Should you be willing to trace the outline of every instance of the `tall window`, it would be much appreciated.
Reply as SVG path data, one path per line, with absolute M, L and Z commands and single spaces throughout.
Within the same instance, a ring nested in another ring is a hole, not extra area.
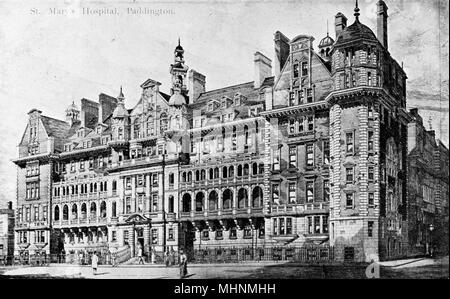
M 314 165 L 314 151 L 313 146 L 312 144 L 308 144 L 306 147 L 306 166 L 309 167 L 313 167 Z
M 368 180 L 369 182 L 373 182 L 374 180 L 374 166 L 369 166 L 368 169 Z
M 302 76 L 307 76 L 308 74 L 308 66 L 307 62 L 302 62 L 301 64 L 301 68 Z
M 371 208 L 375 207 L 374 206 L 374 194 L 375 193 L 372 192 L 368 193 L 368 206 Z
M 346 208 L 348 209 L 352 209 L 354 206 L 354 194 L 352 193 L 347 193 L 346 196 Z
M 367 75 L 368 82 L 368 86 L 372 86 L 372 76 L 371 72 L 368 72 Z
M 125 209 L 126 214 L 132 213 L 131 212 L 131 197 L 126 197 L 125 200 L 126 211 Z
M 297 63 L 296 62 L 293 66 L 293 72 L 294 78 L 297 78 L 299 75 L 299 64 Z
M 273 170 L 275 171 L 280 170 L 280 149 L 273 149 Z
M 353 184 L 354 182 L 354 171 L 353 167 L 347 167 L 346 170 L 346 183 L 349 184 Z
M 152 207 L 152 212 L 157 212 L 158 210 L 158 196 L 159 195 L 155 194 L 152 196 L 151 209 Z
M 157 244 L 158 242 L 158 233 L 157 229 L 152 229 L 151 232 L 151 243 L 153 244 Z
M 325 202 L 328 202 L 330 199 L 330 187 L 329 180 L 324 180 L 323 183 L 323 198 Z
M 308 116 L 307 119 L 307 125 L 308 131 L 313 131 L 314 129 L 314 116 Z
M 307 202 L 313 202 L 314 200 L 314 182 L 310 181 L 306 182 L 306 198 Z
M 291 167 L 293 168 L 297 167 L 297 147 L 295 146 L 290 146 L 289 149 L 289 167 Z
M 298 132 L 301 133 L 305 131 L 304 122 L 304 117 L 299 117 L 298 122 Z
M 279 190 L 279 184 L 273 184 L 272 187 L 272 195 L 273 203 L 277 204 L 281 204 L 280 203 L 279 195 L 280 197 Z
M 295 132 L 295 121 L 294 119 L 290 119 L 289 122 L 289 132 L 290 134 L 294 134 Z
M 374 132 L 372 131 L 368 131 L 368 151 L 373 151 L 374 149 Z
M 307 90 L 307 103 L 312 103 L 313 101 L 313 96 L 312 89 L 310 88 L 308 89 Z
M 129 231 L 125 230 L 123 233 L 123 240 L 125 245 L 129 245 Z
M 233 127 L 232 138 L 232 150 L 235 151 L 237 150 L 237 138 L 236 127 Z
M 290 182 L 289 185 L 289 203 L 296 203 L 297 199 L 296 201 L 296 183 L 294 182 Z
M 295 96 L 295 92 L 290 92 L 289 95 L 289 106 L 293 106 L 296 105 Z
M 368 221 L 368 237 L 373 237 L 374 222 L 372 221 Z
M 292 218 L 290 217 L 282 217 L 278 218 L 273 218 L 273 235 L 290 235 L 293 233 L 292 226 Z
M 349 153 L 353 154 L 354 152 L 354 137 L 353 132 L 350 132 L 346 133 L 346 152 Z
M 298 90 L 298 100 L 299 104 L 303 104 L 304 102 L 304 93 L 303 89 L 299 89 L 301 90 Z
M 323 164 L 328 165 L 330 164 L 330 145 L 329 141 L 324 141 L 323 144 Z

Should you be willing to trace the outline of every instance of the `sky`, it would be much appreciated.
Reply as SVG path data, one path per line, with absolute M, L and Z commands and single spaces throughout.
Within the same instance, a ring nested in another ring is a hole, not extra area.
M 355 6 L 354 0 L 238 1 L 169 1 L 67 1 L 12 1 L 0 0 L 0 137 L 0 207 L 7 201 L 15 201 L 16 169 L 11 160 L 18 156 L 18 144 L 26 125 L 28 111 L 36 107 L 49 117 L 64 119 L 64 110 L 73 100 L 79 107 L 81 98 L 96 100 L 101 92 L 117 97 L 121 85 L 126 98 L 126 107 L 131 109 L 141 96 L 140 84 L 149 78 L 162 82 L 161 91 L 168 93 L 170 88 L 169 66 L 173 61 L 173 52 L 179 37 L 185 50 L 185 59 L 188 66 L 206 75 L 206 89 L 211 90 L 253 80 L 253 55 L 258 50 L 274 60 L 273 34 L 278 30 L 290 38 L 303 34 L 314 36 L 316 50 L 320 39 L 326 36 L 328 21 L 330 34 L 334 39 L 334 17 L 338 11 L 347 15 L 349 25 L 354 22 L 353 10 Z M 408 76 L 407 87 L 407 107 L 418 107 L 427 127 L 436 130 L 436 136 L 448 146 L 449 107 L 448 84 L 449 75 L 448 64 L 448 23 L 449 5 L 447 0 L 384 0 L 388 6 L 389 52 L 403 66 Z M 376 33 L 376 0 L 359 0 L 360 20 Z

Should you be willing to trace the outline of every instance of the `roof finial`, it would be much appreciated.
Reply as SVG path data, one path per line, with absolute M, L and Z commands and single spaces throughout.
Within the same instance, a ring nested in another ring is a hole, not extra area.
M 124 97 L 122 89 L 122 84 L 120 87 L 120 92 L 118 97 L 119 99 L 123 99 Z
M 178 37 L 178 46 L 180 46 L 180 37 Z
M 359 12 L 360 10 L 358 6 L 358 0 L 356 0 L 356 5 L 354 11 L 355 11 L 354 15 L 356 19 L 356 21 L 359 21 L 359 17 L 360 13 Z

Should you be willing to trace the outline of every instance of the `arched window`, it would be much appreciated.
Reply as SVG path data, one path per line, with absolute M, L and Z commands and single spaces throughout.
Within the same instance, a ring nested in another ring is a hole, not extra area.
M 212 168 L 210 169 L 209 170 L 209 178 L 211 181 L 214 177 L 214 172 Z
M 228 176 L 229 178 L 233 178 L 234 176 L 234 166 L 232 165 L 230 166 L 229 167 L 228 172 Z
M 196 196 L 195 207 L 196 211 L 203 211 L 204 209 L 204 197 L 205 197 L 203 192 L 198 192 Z
M 93 191 L 93 183 L 90 183 L 89 192 L 92 193 Z
M 249 164 L 244 164 L 244 169 L 243 174 L 244 176 L 248 176 L 249 174 Z
M 63 208 L 63 219 L 61 220 L 68 220 L 69 212 L 68 206 L 66 205 L 64 205 Z
M 124 128 L 120 127 L 118 129 L 118 139 L 121 140 L 123 139 L 123 129 Z
M 173 196 L 169 196 L 168 203 L 168 212 L 170 213 L 174 213 L 174 198 Z
M 94 183 L 94 192 L 97 192 L 97 183 Z
M 252 173 L 253 175 L 257 175 L 258 173 L 258 165 L 255 161 L 252 165 Z
M 100 207 L 100 217 L 102 218 L 106 218 L 106 202 L 104 201 L 102 201 Z
M 209 195 L 208 202 L 208 209 L 212 211 L 217 210 L 218 208 L 218 195 L 216 191 L 211 191 Z
M 220 174 L 219 168 L 217 166 L 214 170 L 214 178 L 216 178 L 214 179 L 219 178 Z
M 201 172 L 201 180 L 206 180 L 206 170 L 202 169 Z
M 225 165 L 222 169 L 222 178 L 227 178 L 228 176 L 228 169 Z
M 189 171 L 187 177 L 187 181 L 190 182 L 192 181 L 192 173 L 193 172 Z
M 238 177 L 241 177 L 243 173 L 242 166 L 243 165 L 238 165 L 237 174 Z
M 83 203 L 81 206 L 81 219 L 86 219 L 87 215 L 87 208 L 86 203 Z
M 198 181 L 200 180 L 200 171 L 198 170 L 196 170 L 195 175 L 195 180 Z
M 263 190 L 258 186 L 257 186 L 253 189 L 252 194 L 252 207 L 262 207 L 263 205 Z
M 114 180 L 112 182 L 112 192 L 115 193 L 117 192 L 117 182 L 118 181 Z
M 92 202 L 90 206 L 90 218 L 95 218 L 96 216 L 96 212 L 97 208 L 96 207 L 96 203 L 94 202 Z
M 230 189 L 226 189 L 223 193 L 223 209 L 231 209 L 233 206 L 233 193 Z
M 186 182 L 187 178 L 186 172 L 183 172 L 182 175 L 182 182 Z
M 77 206 L 78 205 L 74 204 L 72 206 L 72 219 L 76 220 L 78 217 L 78 211 Z
M 190 212 L 191 210 L 191 195 L 189 193 L 185 193 L 182 198 L 182 211 L 185 212 Z
M 111 207 L 111 217 L 116 217 L 117 215 L 117 205 L 115 201 L 113 201 Z
M 241 188 L 238 193 L 238 208 L 244 208 L 248 207 L 248 194 L 247 189 L 243 188 Z
M 54 219 L 55 221 L 59 221 L 60 219 L 60 213 L 59 206 L 56 206 L 54 210 Z

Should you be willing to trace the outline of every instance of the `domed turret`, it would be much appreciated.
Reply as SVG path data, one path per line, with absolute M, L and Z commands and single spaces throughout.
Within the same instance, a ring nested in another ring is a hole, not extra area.
M 175 92 L 170 98 L 169 101 L 169 105 L 172 106 L 179 106 L 184 105 L 186 104 L 186 100 L 184 96 L 179 93 Z
M 65 111 L 66 113 L 66 121 L 72 124 L 77 121 L 78 121 L 78 118 L 80 111 L 73 101 L 72 102 L 67 108 Z

